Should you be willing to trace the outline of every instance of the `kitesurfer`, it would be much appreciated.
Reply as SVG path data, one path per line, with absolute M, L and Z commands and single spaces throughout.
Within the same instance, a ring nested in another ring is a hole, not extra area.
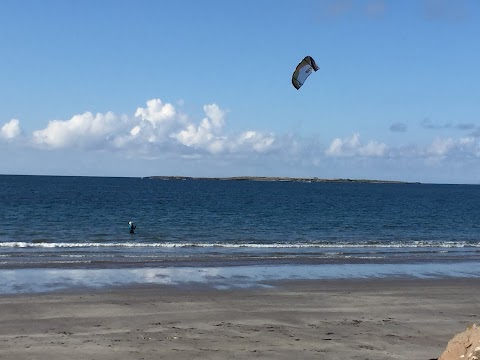
M 129 221 L 129 230 L 131 234 L 133 234 L 136 228 L 136 226 L 133 221 Z

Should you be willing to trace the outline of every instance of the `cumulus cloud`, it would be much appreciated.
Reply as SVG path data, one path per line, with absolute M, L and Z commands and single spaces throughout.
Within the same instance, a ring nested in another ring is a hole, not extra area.
M 444 139 L 438 138 L 437 137 L 427 149 L 427 153 L 430 155 L 437 156 L 443 156 L 451 150 L 454 146 L 454 141 L 450 138 Z
M 427 157 L 432 157 L 445 158 L 449 156 L 476 157 L 480 157 L 480 144 L 477 138 L 471 136 L 456 139 L 450 138 L 435 138 L 430 145 L 427 146 L 425 152 Z
M 224 115 L 225 117 L 225 111 L 221 110 L 216 104 L 212 104 L 208 105 L 204 105 L 204 111 L 207 116 L 207 117 L 211 122 L 213 127 L 217 129 L 221 129 L 225 124 Z
M 178 133 L 172 134 L 172 138 L 176 139 L 180 143 L 186 146 L 200 149 L 201 148 L 205 148 L 214 154 L 222 151 L 225 138 L 219 135 L 216 135 L 216 131 L 210 120 L 205 117 L 197 127 L 195 124 L 188 124 L 185 129 L 180 130 Z
M 275 141 L 274 135 L 270 134 L 266 135 L 256 131 L 252 130 L 241 133 L 237 135 L 227 135 L 224 130 L 225 122 L 225 112 L 215 104 L 204 105 L 205 117 L 201 120 L 200 124 L 189 123 L 182 129 L 170 136 L 175 139 L 181 144 L 199 150 L 204 150 L 213 154 L 241 152 L 255 152 L 262 153 L 268 151 L 273 145 Z
M 232 145 L 232 150 L 234 151 L 241 148 L 246 146 L 250 147 L 255 151 L 259 153 L 263 153 L 268 151 L 274 147 L 276 140 L 275 134 L 264 134 L 260 132 L 254 131 L 248 131 L 242 133 L 233 140 Z
M 70 147 L 89 148 L 101 148 L 107 143 L 114 143 L 115 137 L 126 127 L 125 119 L 120 118 L 110 111 L 104 114 L 99 113 L 95 115 L 90 112 L 74 116 L 68 120 L 54 120 L 50 121 L 45 129 L 39 130 L 33 132 L 33 140 L 35 144 L 50 148 L 66 148 Z
M 335 138 L 325 152 L 326 156 L 349 157 L 355 156 L 370 157 L 376 157 L 383 156 L 385 153 L 387 148 L 386 144 L 373 141 L 371 141 L 366 144 L 362 144 L 360 140 L 360 136 L 357 132 L 351 136 L 343 139 L 339 138 Z
M 80 148 L 86 150 L 93 150 L 113 148 L 132 152 L 152 153 L 162 151 L 169 151 L 173 153 L 192 156 L 209 153 L 215 155 L 238 153 L 265 153 L 274 147 L 276 137 L 272 134 L 266 134 L 253 130 L 237 134 L 230 134 L 226 132 L 226 111 L 222 109 L 216 104 L 209 104 L 202 107 L 205 115 L 199 122 L 192 121 L 172 104 L 163 102 L 159 99 L 153 99 L 146 102 L 146 107 L 139 107 L 131 117 L 124 115 L 117 115 L 112 112 L 94 114 L 90 112 L 73 116 L 67 120 L 53 120 L 49 122 L 46 128 L 32 132 L 32 143 L 39 147 L 50 149 Z M 16 123 L 12 122 L 1 131 L 10 136 Z
M 17 119 L 12 119 L 1 127 L 0 130 L 0 137 L 6 139 L 12 139 L 16 138 L 22 134 L 22 130 L 20 126 L 20 121 Z
M 129 132 L 129 137 L 123 137 L 123 141 L 145 142 L 149 144 L 164 145 L 170 141 L 169 136 L 173 131 L 177 131 L 183 126 L 186 121 L 186 116 L 177 110 L 173 104 L 163 102 L 159 99 L 152 99 L 146 102 L 147 106 L 146 108 L 139 107 L 136 111 L 132 123 L 133 125 Z
M 176 113 L 176 109 L 172 104 L 168 103 L 164 103 L 159 99 L 154 99 L 147 101 L 147 108 L 138 108 L 135 113 L 135 117 L 139 117 L 141 120 L 149 122 L 153 127 L 164 126 L 175 119 Z
M 213 153 L 218 153 L 223 151 L 225 137 L 221 134 L 224 124 L 224 112 L 216 104 L 204 105 L 204 110 L 206 117 L 202 119 L 199 125 L 191 123 L 187 124 L 185 128 L 176 133 L 170 136 L 182 144 L 189 147 L 204 148 Z
M 177 111 L 172 104 L 163 102 L 159 99 L 153 99 L 146 102 L 146 107 L 138 107 L 133 116 L 119 115 L 112 112 L 93 114 L 89 112 L 73 116 L 70 120 L 56 120 L 50 121 L 45 129 L 33 131 L 33 142 L 38 146 L 54 149 L 68 148 L 97 149 L 106 149 L 111 148 L 129 150 L 135 149 L 144 151 L 145 147 L 152 146 L 162 146 L 172 141 L 169 136 L 171 132 L 179 129 L 184 126 L 186 117 Z

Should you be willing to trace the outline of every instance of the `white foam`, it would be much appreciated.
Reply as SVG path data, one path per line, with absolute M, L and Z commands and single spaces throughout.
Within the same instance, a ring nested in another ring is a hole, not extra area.
M 190 247 L 207 248 L 242 248 L 277 249 L 328 248 L 387 248 L 463 248 L 467 247 L 476 248 L 480 247 L 480 242 L 450 241 L 437 242 L 435 241 L 415 241 L 411 242 L 388 242 L 384 243 L 356 242 L 338 242 L 340 243 L 326 242 L 272 243 L 215 243 L 185 242 L 96 242 L 80 243 L 58 242 L 0 242 L 0 247 L 11 248 L 157 248 L 186 248 Z

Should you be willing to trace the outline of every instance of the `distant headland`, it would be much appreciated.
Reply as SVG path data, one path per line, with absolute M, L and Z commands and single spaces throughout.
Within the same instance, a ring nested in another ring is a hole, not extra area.
M 314 177 L 310 178 L 290 177 L 279 177 L 257 176 L 248 176 L 226 177 L 201 177 L 179 176 L 148 176 L 143 179 L 164 180 L 208 180 L 231 181 L 253 181 L 276 182 L 297 182 L 312 183 L 316 182 L 321 183 L 328 183 L 332 182 L 337 183 L 373 183 L 378 184 L 382 183 L 389 184 L 419 184 L 419 182 L 410 182 L 390 180 L 355 179 L 341 178 L 330 179 Z

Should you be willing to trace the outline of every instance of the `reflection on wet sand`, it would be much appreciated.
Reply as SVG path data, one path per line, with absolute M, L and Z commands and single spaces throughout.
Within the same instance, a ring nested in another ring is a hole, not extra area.
M 208 286 L 218 289 L 239 288 L 262 286 L 268 286 L 269 282 L 285 280 L 344 279 L 393 278 L 465 278 L 480 277 L 480 269 L 471 262 L 443 264 L 439 263 L 423 264 L 344 264 L 302 265 L 240 266 L 218 267 L 123 268 L 119 269 L 32 269 L 0 270 L 0 294 L 31 293 L 46 292 L 79 288 L 98 288 L 148 284 L 188 286 L 192 284 Z

